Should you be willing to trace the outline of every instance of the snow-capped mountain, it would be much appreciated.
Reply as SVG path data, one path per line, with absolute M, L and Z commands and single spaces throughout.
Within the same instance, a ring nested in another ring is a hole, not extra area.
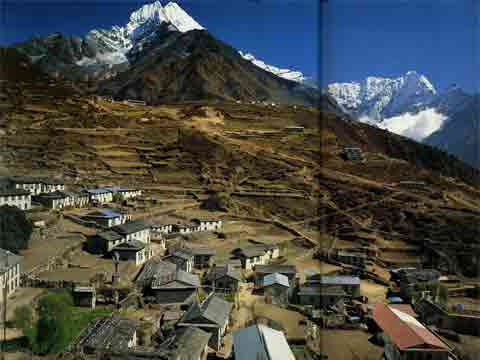
M 167 25 L 169 31 L 187 32 L 193 30 L 204 30 L 204 28 L 182 9 L 179 5 L 174 2 L 170 2 L 163 7 L 160 1 L 156 1 L 153 3 L 144 5 L 139 9 L 131 14 L 129 22 L 124 27 L 114 26 L 109 30 L 96 29 L 89 32 L 86 37 L 86 41 L 97 44 L 98 54 L 93 58 L 84 58 L 77 62 L 77 65 L 91 65 L 96 63 L 113 65 L 128 61 L 128 53 L 140 40 L 144 40 L 153 34 L 157 34 L 156 31 L 161 25 Z
M 240 55 L 246 60 L 250 61 L 255 65 L 265 70 L 285 79 L 301 83 L 305 83 L 307 79 L 302 72 L 292 70 L 288 69 L 283 69 L 267 64 L 263 61 L 258 59 L 253 55 L 249 53 L 245 53 L 239 50 Z
M 368 118 L 370 122 L 382 122 L 383 119 L 399 115 L 408 112 L 412 112 L 431 102 L 437 94 L 436 90 L 430 81 L 424 76 L 414 71 L 409 71 L 404 75 L 396 78 L 374 77 L 368 77 L 364 80 L 360 82 L 342 83 L 335 83 L 328 85 L 327 92 L 336 99 L 337 102 L 354 116 Z
M 205 30 L 205 28 L 173 1 L 164 5 L 158 0 L 152 3 L 144 5 L 130 15 L 128 23 L 123 26 L 114 26 L 109 29 L 93 29 L 84 38 L 65 36 L 61 34 L 53 34 L 44 38 L 36 38 L 17 46 L 18 50 L 29 57 L 34 62 L 38 62 L 50 72 L 61 71 L 64 75 L 72 77 L 76 74 L 83 77 L 86 72 L 90 74 L 100 74 L 100 78 L 115 76 L 119 67 L 123 71 L 126 67 L 140 58 L 152 48 L 151 43 L 157 45 L 163 39 L 167 39 L 170 32 L 185 33 L 194 30 Z M 282 78 L 310 86 L 306 78 L 301 72 L 278 68 L 255 58 L 251 53 L 240 53 L 244 58 L 262 69 Z

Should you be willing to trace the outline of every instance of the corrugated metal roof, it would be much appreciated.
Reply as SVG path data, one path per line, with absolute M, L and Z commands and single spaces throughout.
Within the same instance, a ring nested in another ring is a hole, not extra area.
M 360 285 L 360 281 L 359 277 L 345 276 L 320 276 L 317 280 L 320 284 L 327 285 Z
M 22 261 L 23 257 L 15 254 L 9 251 L 4 249 L 0 249 L 0 272 L 2 272 L 6 271 L 12 267 L 12 266 L 16 265 Z
M 263 286 L 265 287 L 270 286 L 274 284 L 278 284 L 287 287 L 289 287 L 289 281 L 288 277 L 282 274 L 278 273 L 275 273 L 267 275 L 263 278 Z
M 412 316 L 399 310 L 384 304 L 376 304 L 373 310 L 373 319 L 377 324 L 400 350 L 405 350 L 411 348 L 427 347 L 431 349 L 449 351 L 448 346 L 432 333 L 423 325 Z
M 279 360 L 296 360 L 288 344 L 284 334 L 280 331 L 275 330 L 263 325 L 257 325 L 242 329 L 233 333 L 235 360 L 254 360 L 258 359 Z

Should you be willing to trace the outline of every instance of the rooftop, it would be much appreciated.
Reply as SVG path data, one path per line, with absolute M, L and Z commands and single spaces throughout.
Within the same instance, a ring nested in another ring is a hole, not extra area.
M 278 284 L 288 288 L 289 286 L 289 281 L 288 277 L 282 274 L 278 273 L 272 273 L 274 274 L 269 274 L 264 277 L 263 280 L 263 286 L 265 287 L 270 286 L 276 284 Z
M 296 274 L 297 270 L 295 265 L 255 265 L 254 269 L 256 273 L 263 274 L 279 273 L 284 274 Z
M 349 276 L 328 276 L 318 274 L 314 275 L 313 275 L 307 279 L 307 282 L 316 282 L 323 285 L 360 285 L 360 279 L 359 277 Z
M 150 228 L 150 225 L 148 225 L 141 220 L 136 220 L 134 221 L 130 221 L 124 224 L 115 226 L 111 228 L 114 231 L 123 235 L 131 234 L 134 233 Z
M 125 243 L 122 243 L 116 246 L 111 250 L 114 251 L 122 251 L 126 250 L 130 251 L 134 250 L 139 251 L 145 248 L 146 244 L 143 242 L 136 240 L 132 240 Z
M 212 268 L 210 272 L 208 273 L 206 278 L 208 281 L 212 281 L 220 279 L 225 276 L 241 281 L 243 280 L 240 269 L 234 267 L 233 265 L 228 264 L 226 265 L 218 265 Z
M 428 351 L 434 350 L 439 351 L 450 351 L 449 347 L 412 316 L 400 310 L 384 304 L 376 304 L 373 310 L 373 319 L 382 330 L 400 350 L 406 350 L 412 348 L 421 351 L 423 347 Z
M 116 316 L 111 317 L 95 319 L 82 333 L 76 345 L 83 347 L 86 347 L 99 350 L 110 350 L 114 351 L 119 350 L 124 350 L 128 349 L 128 344 L 132 339 L 136 331 L 136 324 L 134 321 Z
M 123 236 L 114 231 L 108 230 L 110 231 L 106 231 L 97 233 L 97 236 L 107 241 L 113 241 L 122 240 L 123 238 Z
M 99 217 L 112 218 L 116 218 L 121 216 L 121 214 L 111 209 L 104 209 L 94 212 L 88 214 L 88 216 L 93 217 Z
M 200 287 L 200 281 L 197 275 L 186 272 L 181 270 L 177 270 L 176 272 L 167 274 L 157 274 L 152 281 L 151 288 L 156 290 L 161 289 L 175 289 L 192 288 L 196 288 Z
M 213 323 L 221 327 L 226 323 L 231 313 L 233 304 L 224 300 L 212 293 L 212 294 L 200 304 L 196 303 L 192 304 L 180 322 L 180 324 L 199 323 L 205 322 L 209 323 Z
M 177 268 L 175 264 L 157 259 L 153 259 L 145 263 L 141 271 L 137 276 L 134 283 L 143 287 L 149 285 L 155 277 L 162 275 L 160 274 L 166 275 L 175 273 Z
M 268 359 L 274 360 L 296 360 L 290 348 L 283 332 L 273 329 L 261 324 L 244 328 L 233 333 L 234 351 L 236 360 Z
M 203 351 L 207 345 L 211 337 L 211 333 L 207 332 L 196 327 L 185 327 L 177 330 L 173 344 L 173 356 L 169 359 L 182 360 L 188 360 L 199 359 Z
M 0 273 L 2 273 L 6 271 L 12 267 L 20 263 L 23 259 L 24 258 L 20 256 L 13 253 L 7 250 L 1 249 L 0 250 Z

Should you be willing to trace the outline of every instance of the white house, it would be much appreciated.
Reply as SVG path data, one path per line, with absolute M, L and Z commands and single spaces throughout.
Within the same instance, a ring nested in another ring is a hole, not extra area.
M 5 288 L 7 298 L 10 297 L 20 285 L 21 261 L 22 263 L 23 258 L 14 254 L 9 251 L 0 248 L 0 303 L 3 302 L 5 294 L 3 293 Z
M 279 247 L 275 245 L 261 244 L 257 244 L 240 249 L 237 249 L 236 253 L 241 260 L 243 268 L 249 271 L 252 270 L 255 265 L 266 265 L 270 261 L 279 257 L 280 255 L 280 251 Z
M 29 191 L 20 189 L 12 189 L 14 190 L 0 192 L 0 206 L 6 205 L 15 206 L 23 210 L 27 210 L 31 209 L 31 195 Z
M 222 228 L 223 224 L 222 220 L 204 219 L 193 219 L 192 222 L 196 224 L 199 228 L 199 231 L 214 231 L 219 230 Z
M 93 221 L 97 223 L 98 225 L 109 228 L 118 225 L 124 224 L 131 220 L 131 215 L 125 214 L 108 209 L 101 209 L 101 210 L 90 213 L 83 217 L 87 220 Z
M 154 233 L 170 234 L 173 230 L 173 225 L 171 224 L 155 224 L 151 225 L 151 231 Z
M 73 206 L 74 199 L 67 194 L 60 191 L 54 191 L 56 192 L 44 193 L 33 196 L 33 200 L 49 208 L 54 209 L 62 209 Z
M 63 191 L 65 190 L 65 185 L 63 181 L 57 179 L 45 178 L 43 179 L 42 180 L 43 188 L 43 192 L 50 193 L 50 192 Z
M 109 203 L 113 201 L 113 193 L 110 191 L 103 188 L 100 188 L 96 189 L 83 189 L 82 192 L 86 192 L 89 196 L 90 202 L 97 202 L 102 204 L 105 203 Z
M 38 178 L 28 177 L 13 177 L 9 179 L 14 189 L 23 190 L 29 191 L 31 194 L 36 195 L 42 193 L 44 188 L 43 182 L 42 180 Z
M 134 221 L 130 221 L 123 224 L 112 227 L 111 229 L 117 233 L 123 236 L 126 242 L 136 240 L 140 241 L 147 244 L 150 244 L 151 240 L 150 225 L 146 224 L 141 220 Z
M 142 191 L 138 189 L 133 189 L 118 187 L 105 187 L 104 189 L 108 190 L 114 194 L 120 194 L 123 198 L 125 200 L 135 198 L 142 195 Z

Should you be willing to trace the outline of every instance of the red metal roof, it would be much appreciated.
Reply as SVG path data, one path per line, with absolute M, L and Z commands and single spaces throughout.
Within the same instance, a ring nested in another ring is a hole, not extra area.
M 396 309 L 413 317 L 417 319 L 418 315 L 414 310 L 411 305 L 407 304 L 389 304 L 390 307 Z
M 373 310 L 373 319 L 377 324 L 400 350 L 405 350 L 413 348 L 419 349 L 423 348 L 430 351 L 447 351 L 451 350 L 436 336 L 410 315 L 399 310 L 384 304 L 376 304 Z

